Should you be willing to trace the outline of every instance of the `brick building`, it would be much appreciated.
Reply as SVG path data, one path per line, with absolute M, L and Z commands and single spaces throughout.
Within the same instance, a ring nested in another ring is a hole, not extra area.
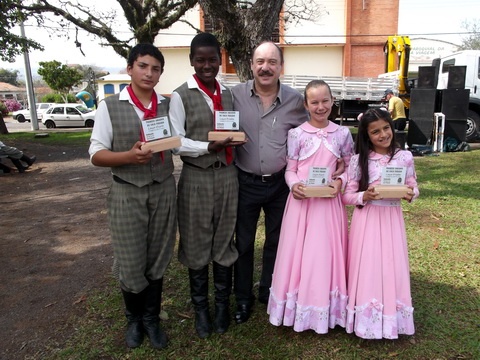
M 375 77 L 385 72 L 383 47 L 389 35 L 395 35 L 398 31 L 399 0 L 323 0 L 321 4 L 320 14 L 315 21 L 301 21 L 297 24 L 285 23 L 280 16 L 278 30 L 278 44 L 283 48 L 285 61 L 284 75 L 348 76 L 357 77 Z M 162 93 L 168 94 L 189 76 L 192 72 L 188 57 L 190 43 L 195 34 L 194 30 L 183 22 L 177 22 L 170 28 L 161 32 L 154 42 L 162 51 L 166 60 L 166 69 L 157 88 Z M 184 20 L 198 28 L 208 32 L 209 24 L 205 20 L 201 9 L 198 5 L 184 15 Z M 228 60 L 228 54 L 224 54 L 221 74 L 235 73 L 235 70 Z

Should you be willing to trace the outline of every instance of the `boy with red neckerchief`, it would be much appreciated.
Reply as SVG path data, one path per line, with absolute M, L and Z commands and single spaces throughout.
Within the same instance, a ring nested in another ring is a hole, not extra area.
M 131 78 L 131 84 L 117 94 L 107 98 L 100 103 L 96 113 L 89 151 L 92 164 L 111 168 L 113 180 L 107 199 L 109 224 L 115 259 L 115 264 L 125 305 L 125 312 L 128 322 L 126 336 L 127 347 L 134 348 L 140 346 L 146 334 L 154 348 L 161 349 L 167 345 L 167 337 L 159 323 L 163 278 L 165 270 L 172 257 L 176 233 L 176 196 L 172 156 L 169 151 L 165 151 L 159 156 L 150 150 L 142 150 L 143 136 L 141 120 L 168 115 L 168 100 L 153 90 L 164 70 L 164 57 L 156 47 L 150 44 L 137 44 L 130 52 L 127 64 L 127 71 Z
M 171 96 L 169 116 L 172 122 L 173 132 L 182 137 L 182 146 L 174 150 L 174 154 L 179 154 L 183 162 L 183 166 L 178 186 L 178 217 L 180 237 L 179 252 L 179 261 L 189 268 L 189 275 L 191 298 L 195 311 L 195 327 L 199 338 L 207 338 L 214 328 L 215 332 L 221 334 L 227 331 L 230 323 L 229 300 L 232 284 L 232 266 L 238 256 L 233 239 L 236 221 L 238 190 L 237 170 L 233 163 L 233 146 L 241 143 L 232 141 L 231 137 L 221 141 L 208 141 L 208 132 L 214 129 L 214 117 L 216 111 L 233 111 L 233 99 L 230 90 L 221 85 L 216 79 L 221 63 L 220 45 L 215 37 L 208 33 L 200 33 L 192 40 L 190 50 L 190 63 L 194 68 L 195 74 L 173 92 Z M 213 262 L 213 279 L 215 290 L 215 312 L 213 326 L 210 317 L 208 300 L 209 262 Z

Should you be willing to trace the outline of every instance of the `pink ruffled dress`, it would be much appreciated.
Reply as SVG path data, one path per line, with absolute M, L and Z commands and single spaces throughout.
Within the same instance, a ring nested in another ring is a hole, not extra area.
M 361 175 L 358 163 L 358 155 L 354 155 L 351 160 L 348 170 L 348 180 L 343 199 L 346 205 L 365 205 L 361 208 L 355 207 L 350 228 L 347 265 L 348 278 L 347 332 L 366 339 L 397 339 L 399 334 L 414 335 L 413 309 L 411 297 L 409 265 L 405 225 L 400 200 L 377 200 L 363 203 L 363 192 L 357 192 Z M 369 179 L 371 185 L 380 184 L 383 166 L 406 166 L 406 184 L 414 189 L 414 199 L 419 195 L 412 153 L 401 150 L 389 161 L 389 156 L 371 152 L 369 159 Z
M 297 201 L 290 192 L 285 209 L 267 311 L 272 325 L 292 326 L 295 331 L 299 332 L 311 329 L 318 333 L 327 333 L 329 328 L 334 328 L 337 324 L 345 327 L 347 294 L 346 281 L 346 258 L 348 227 L 346 211 L 340 196 L 333 198 L 309 198 Z M 311 166 L 328 167 L 330 176 L 336 169 L 337 159 L 344 158 L 347 167 L 353 152 L 353 141 L 348 128 L 339 126 L 331 122 L 324 129 L 317 129 L 307 122 L 288 132 L 288 161 L 286 175 L 286 181 L 290 188 L 295 184 L 301 182 L 306 183 Z M 346 171 L 342 180 L 346 184 Z

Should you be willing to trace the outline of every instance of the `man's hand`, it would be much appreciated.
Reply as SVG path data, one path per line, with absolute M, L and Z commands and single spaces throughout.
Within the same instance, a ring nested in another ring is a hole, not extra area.
M 233 141 L 233 137 L 227 137 L 227 138 L 223 140 L 213 141 L 209 143 L 208 147 L 208 151 L 211 152 L 218 152 L 222 150 L 227 147 L 238 146 L 242 145 L 246 143 L 246 139 L 245 141 Z

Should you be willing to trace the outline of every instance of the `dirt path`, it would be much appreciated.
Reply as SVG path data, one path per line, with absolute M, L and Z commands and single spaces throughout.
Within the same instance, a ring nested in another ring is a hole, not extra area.
M 103 287 L 110 279 L 112 260 L 112 251 L 107 224 L 106 197 L 111 180 L 110 169 L 94 167 L 90 164 L 86 147 L 75 147 L 61 148 L 32 143 L 22 144 L 12 141 L 8 145 L 17 147 L 29 155 L 37 155 L 37 162 L 24 173 L 0 174 L 0 265 L 0 359 L 40 359 L 50 347 L 60 346 L 72 331 L 71 318 L 84 312 L 84 301 L 92 289 Z M 8 159 L 2 159 L 5 164 L 12 166 Z M 177 177 L 180 163 L 176 162 Z

